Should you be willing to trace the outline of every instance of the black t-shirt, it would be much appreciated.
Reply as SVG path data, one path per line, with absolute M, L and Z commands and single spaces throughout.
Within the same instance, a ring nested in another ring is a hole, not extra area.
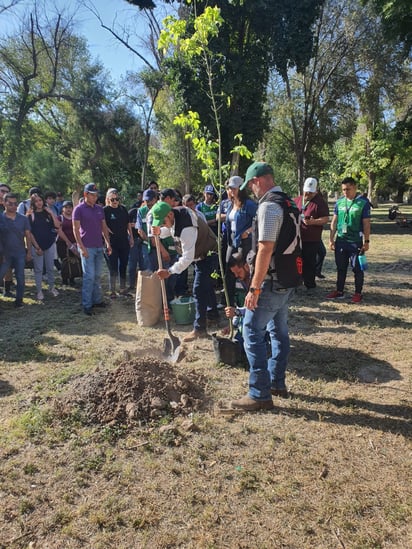
M 52 217 L 49 213 L 44 210 L 39 212 L 35 212 L 29 216 L 29 220 L 32 232 L 39 246 L 43 251 L 49 249 L 55 241 L 57 236 L 57 231 L 54 225 L 54 222 Z
M 127 232 L 129 221 L 129 214 L 124 206 L 121 205 L 116 208 L 112 208 L 111 206 L 105 206 L 104 211 L 106 223 L 109 229 L 110 241 L 111 245 L 114 246 L 120 247 L 128 245 L 128 232 Z
M 129 222 L 132 226 L 132 232 L 134 239 L 140 238 L 136 229 L 135 226 L 137 218 L 138 207 L 132 207 L 129 211 L 128 213 L 129 217 Z

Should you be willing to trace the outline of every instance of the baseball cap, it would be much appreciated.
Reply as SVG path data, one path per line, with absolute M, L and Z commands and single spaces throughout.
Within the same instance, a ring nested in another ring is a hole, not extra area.
M 310 177 L 305 180 L 303 188 L 303 192 L 316 192 L 318 183 L 316 178 Z
M 62 206 L 63 207 L 69 206 L 73 207 L 73 202 L 71 201 L 65 200 L 67 201 L 63 201 Z
M 204 193 L 213 194 L 215 194 L 215 190 L 213 186 L 214 185 L 206 185 L 204 189 Z
M 84 186 L 84 191 L 85 193 L 98 194 L 98 190 L 95 184 L 93 183 L 89 183 Z
M 255 177 L 259 177 L 265 175 L 274 175 L 272 167 L 268 164 L 264 162 L 255 162 L 251 164 L 247 170 L 244 181 L 240 188 L 242 191 L 246 187 L 249 181 Z
M 143 193 L 143 200 L 146 201 L 150 201 L 154 200 L 157 196 L 157 192 L 151 189 L 146 189 Z
M 152 222 L 152 226 L 157 227 L 155 226 L 160 226 L 164 224 L 164 219 L 172 209 L 170 205 L 166 202 L 162 201 L 159 201 L 151 208 L 150 212 L 153 218 Z
M 239 176 L 235 176 L 237 175 L 230 177 L 228 183 L 228 187 L 233 188 L 240 188 L 243 183 L 243 179 Z

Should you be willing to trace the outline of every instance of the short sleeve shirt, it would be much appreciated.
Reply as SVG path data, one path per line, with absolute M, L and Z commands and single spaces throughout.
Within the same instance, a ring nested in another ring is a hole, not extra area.
M 28 218 L 25 216 L 17 213 L 14 220 L 8 217 L 3 212 L 3 218 L 5 227 L 4 238 L 3 236 L 4 250 L 6 255 L 13 255 L 17 254 L 19 255 L 26 252 L 24 239 L 26 231 L 30 231 L 30 226 Z
M 73 212 L 73 221 L 80 221 L 80 236 L 85 247 L 88 248 L 99 248 L 103 247 L 102 234 L 102 224 L 105 218 L 103 208 L 99 205 L 90 206 L 83 202 L 76 206 Z
M 263 196 L 259 202 L 257 213 L 258 239 L 259 242 L 277 242 L 283 221 L 283 210 L 280 205 L 272 202 L 264 202 L 265 196 Z M 268 191 L 271 192 L 281 192 L 281 188 L 277 186 Z

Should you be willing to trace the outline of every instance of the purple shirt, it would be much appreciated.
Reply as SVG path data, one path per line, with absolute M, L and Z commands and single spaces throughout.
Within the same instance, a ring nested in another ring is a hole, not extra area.
M 103 248 L 102 223 L 105 219 L 103 208 L 97 204 L 93 207 L 86 204 L 86 202 L 83 202 L 76 206 L 73 212 L 73 221 L 80 221 L 80 236 L 85 247 L 88 248 Z

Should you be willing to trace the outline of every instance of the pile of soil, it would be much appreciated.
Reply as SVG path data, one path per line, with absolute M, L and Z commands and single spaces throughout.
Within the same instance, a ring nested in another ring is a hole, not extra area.
M 116 369 L 109 371 L 97 371 L 91 374 L 87 374 L 73 381 L 68 391 L 55 402 L 55 411 L 62 416 L 66 416 L 81 412 L 83 422 L 93 424 L 129 424 L 136 421 L 156 419 L 166 415 L 186 415 L 201 408 L 204 403 L 204 391 L 205 381 L 203 377 L 193 372 L 179 373 L 169 364 L 149 357 L 145 357 L 121 362 Z

